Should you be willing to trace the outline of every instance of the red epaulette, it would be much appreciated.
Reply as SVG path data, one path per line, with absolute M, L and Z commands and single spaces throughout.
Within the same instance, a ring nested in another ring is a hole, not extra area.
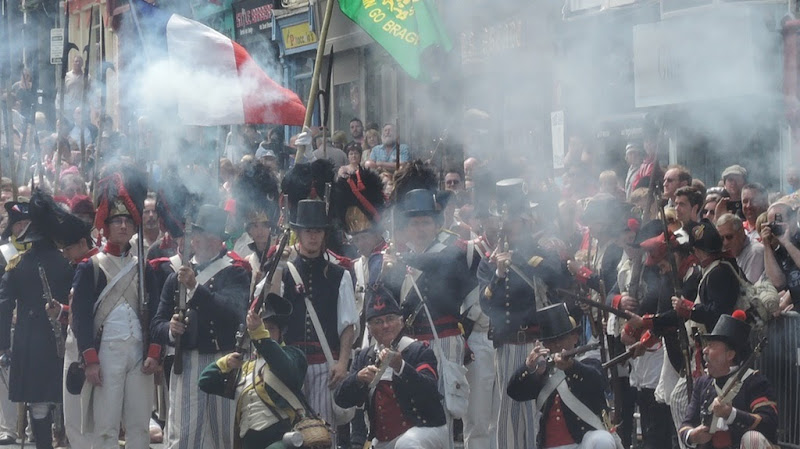
M 148 262 L 150 265 L 152 269 L 157 270 L 164 263 L 169 263 L 171 258 L 167 257 L 161 257 L 163 258 L 158 258 L 149 260 Z
M 345 269 L 351 271 L 353 267 L 353 260 L 344 256 L 339 255 L 330 250 L 327 250 L 328 255 L 336 261 L 335 263 Z M 333 260 L 330 261 L 333 262 Z
M 228 251 L 228 255 L 233 261 L 232 266 L 243 268 L 247 271 L 250 272 L 253 270 L 249 262 L 241 258 L 237 253 L 233 251 Z
M 95 247 L 94 247 L 86 253 L 82 259 L 81 259 L 80 263 L 87 262 L 93 256 L 99 253 L 99 248 Z

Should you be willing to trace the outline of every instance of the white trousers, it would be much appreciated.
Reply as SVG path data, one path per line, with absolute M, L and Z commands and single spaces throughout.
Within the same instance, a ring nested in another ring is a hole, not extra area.
M 166 428 L 166 449 L 229 449 L 233 447 L 233 433 L 235 410 L 235 401 L 223 397 L 204 393 L 198 388 L 198 380 L 201 372 L 210 364 L 225 355 L 225 353 L 201 354 L 197 350 L 183 351 L 183 373 L 179 375 L 172 373 L 170 380 L 168 422 Z M 151 386 L 146 395 L 152 399 L 152 380 Z
M 17 439 L 17 405 L 10 401 L 9 396 L 8 382 L 9 380 L 9 368 L 0 368 L 0 376 L 2 376 L 0 379 L 0 433 L 4 434 Z
M 451 438 L 448 437 L 448 430 L 446 425 L 438 427 L 413 427 L 409 429 L 402 435 L 389 442 L 380 442 L 373 439 L 373 449 L 445 449 L 449 447 Z
M 486 331 L 479 331 L 475 328 L 468 339 L 468 344 L 474 355 L 474 360 L 468 365 L 467 380 L 470 386 L 469 407 L 466 415 L 463 420 L 464 424 L 464 449 L 496 449 L 496 421 L 498 406 L 495 377 L 495 350 Z
M 444 357 L 448 360 L 459 364 L 463 364 L 465 350 L 463 337 L 460 335 L 440 338 Z M 443 398 L 442 403 L 445 408 L 446 423 L 448 439 L 448 448 L 454 448 L 453 433 L 453 423 L 454 417 L 448 412 Z M 439 372 L 438 390 L 444 399 L 445 391 L 444 379 Z
M 94 388 L 94 437 L 93 449 L 119 449 L 118 441 L 121 422 L 125 429 L 126 449 L 148 449 L 150 441 L 149 434 L 149 422 L 152 410 L 152 398 L 153 376 L 142 373 L 143 351 L 143 342 L 132 338 L 122 341 L 101 341 L 99 354 L 102 382 L 102 387 Z
M 63 404 L 64 426 L 65 432 L 71 446 L 75 448 L 91 448 L 93 444 L 92 441 L 92 435 L 86 435 L 82 433 L 81 428 L 82 422 L 81 399 L 81 395 L 73 395 L 68 392 L 66 386 L 66 380 L 68 368 L 71 363 L 79 361 L 79 353 L 76 341 L 71 328 L 69 327 L 65 341 L 65 355 L 63 373 L 63 389 L 62 398 Z
M 545 449 L 616 449 L 616 442 L 613 436 L 609 432 L 600 430 L 593 430 L 595 431 L 590 431 L 585 434 L 580 444 L 576 444 L 564 445 Z
M 505 344 L 497 349 L 496 365 L 497 393 L 499 400 L 499 411 L 497 421 L 497 449 L 522 449 L 535 448 L 540 416 L 534 400 L 522 402 L 513 401 L 506 393 L 509 381 L 517 369 L 524 364 L 528 355 L 534 347 L 534 342 L 522 344 Z

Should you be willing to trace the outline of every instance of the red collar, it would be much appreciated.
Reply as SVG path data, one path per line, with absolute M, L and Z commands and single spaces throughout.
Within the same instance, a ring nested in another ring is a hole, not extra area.
M 118 256 L 118 257 L 123 255 L 130 249 L 130 245 L 126 244 L 125 246 L 121 246 L 107 242 L 103 251 L 109 255 Z

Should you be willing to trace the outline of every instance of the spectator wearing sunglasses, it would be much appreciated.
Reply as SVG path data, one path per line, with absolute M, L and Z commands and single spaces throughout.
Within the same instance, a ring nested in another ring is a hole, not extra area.
M 756 241 L 753 241 L 747 236 L 743 222 L 738 216 L 730 213 L 726 213 L 719 217 L 717 221 L 717 229 L 723 240 L 723 249 L 736 259 L 737 263 L 747 278 L 751 283 L 755 283 L 761 279 L 765 273 L 764 262 L 764 248 L 762 244 Z

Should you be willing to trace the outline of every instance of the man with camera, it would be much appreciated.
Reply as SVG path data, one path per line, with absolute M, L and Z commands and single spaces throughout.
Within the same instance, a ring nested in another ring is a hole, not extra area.
M 788 290 L 790 294 L 789 302 L 794 303 L 800 298 L 800 251 L 800 234 L 798 230 L 796 212 L 789 203 L 781 200 L 770 206 L 767 212 L 768 224 L 761 229 L 761 236 L 765 251 L 765 270 L 769 279 L 778 290 Z M 784 308 L 787 304 L 782 303 L 780 308 Z

